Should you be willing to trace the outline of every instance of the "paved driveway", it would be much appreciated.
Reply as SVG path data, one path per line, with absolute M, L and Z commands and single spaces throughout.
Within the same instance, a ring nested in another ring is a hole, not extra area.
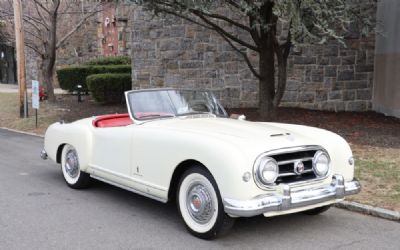
M 97 182 L 89 189 L 81 191 L 73 190 L 67 187 L 62 177 L 59 166 L 49 161 L 43 161 L 38 157 L 43 142 L 42 138 L 0 130 L 0 249 L 211 249 L 400 249 L 400 223 L 384 220 L 334 208 L 322 215 L 311 217 L 300 214 L 269 218 L 258 217 L 238 220 L 229 235 L 213 241 L 206 241 L 195 238 L 187 233 L 173 204 L 163 204 L 111 186 Z

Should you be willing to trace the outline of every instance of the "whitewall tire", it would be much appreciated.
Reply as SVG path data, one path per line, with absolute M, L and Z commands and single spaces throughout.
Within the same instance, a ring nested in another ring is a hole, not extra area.
M 211 239 L 225 232 L 233 226 L 234 219 L 225 214 L 224 209 L 218 188 L 214 179 L 210 173 L 206 169 L 199 167 L 192 167 L 182 175 L 177 192 L 177 203 L 182 218 L 189 232 L 198 237 L 205 239 Z
M 89 184 L 90 180 L 90 176 L 86 173 L 81 171 L 80 168 L 78 153 L 74 147 L 68 144 L 63 147 L 62 153 L 61 164 L 62 173 L 64 178 L 66 182 L 69 187 L 77 189 L 86 188 Z

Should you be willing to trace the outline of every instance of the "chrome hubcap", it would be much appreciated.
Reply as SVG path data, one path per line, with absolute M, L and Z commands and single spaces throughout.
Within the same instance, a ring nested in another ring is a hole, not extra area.
M 211 195 L 205 186 L 199 183 L 194 183 L 189 189 L 187 197 L 187 208 L 191 217 L 199 224 L 205 224 L 210 221 L 213 215 L 214 211 L 214 206 Z
M 78 176 L 79 172 L 79 163 L 77 155 L 75 150 L 69 150 L 66 155 L 66 159 L 65 168 L 66 172 L 71 178 L 75 178 Z

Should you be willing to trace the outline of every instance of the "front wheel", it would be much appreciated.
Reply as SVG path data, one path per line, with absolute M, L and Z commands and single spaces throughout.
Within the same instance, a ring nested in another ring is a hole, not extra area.
M 68 144 L 63 147 L 62 154 L 62 160 L 61 165 L 63 176 L 68 186 L 75 189 L 80 189 L 88 187 L 90 183 L 90 178 L 89 174 L 81 171 L 79 161 L 78 154 L 75 148 Z
M 201 167 L 193 167 L 186 171 L 183 175 L 180 180 L 177 196 L 178 207 L 186 227 L 190 233 L 197 237 L 205 239 L 211 239 L 227 231 L 233 226 L 234 220 L 225 213 L 223 205 L 218 188 L 214 179 L 210 173 Z

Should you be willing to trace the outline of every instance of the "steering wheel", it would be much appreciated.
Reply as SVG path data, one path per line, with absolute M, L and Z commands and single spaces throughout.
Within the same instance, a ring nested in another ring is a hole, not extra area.
M 192 110 L 200 112 L 208 112 L 212 113 L 212 109 L 209 105 L 209 104 L 204 101 L 200 100 L 193 100 L 189 102 L 189 104 L 192 109 Z

